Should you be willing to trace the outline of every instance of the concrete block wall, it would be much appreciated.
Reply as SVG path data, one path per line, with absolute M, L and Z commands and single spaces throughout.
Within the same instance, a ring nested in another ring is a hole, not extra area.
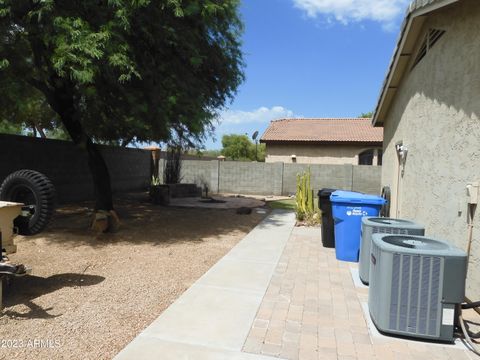
M 352 165 L 323 165 L 289 164 L 285 164 L 283 187 L 283 195 L 295 194 L 296 190 L 296 177 L 298 173 L 302 173 L 310 167 L 312 188 L 316 191 L 322 188 L 331 188 L 347 190 L 351 190 L 352 176 Z
M 212 161 L 187 160 L 182 161 L 181 175 L 183 183 L 194 183 L 203 188 L 204 185 L 207 185 L 210 190 L 212 187 L 212 173 L 211 175 Z M 217 163 L 216 159 L 214 162 Z
M 48 176 L 56 188 L 59 203 L 74 201 L 92 200 L 94 196 L 94 190 L 88 165 L 86 153 L 74 146 L 72 142 L 21 136 L 0 134 L 0 182 L 12 172 L 23 169 L 29 169 L 36 170 Z M 148 187 L 150 180 L 150 170 L 151 156 L 150 151 L 136 149 L 101 146 L 100 148 L 109 169 L 112 183 L 112 191 L 117 192 L 143 190 Z
M 352 166 L 352 191 L 365 192 L 363 193 L 379 194 L 381 191 L 381 186 L 380 182 L 382 170 L 381 166 Z
M 229 162 L 223 161 L 219 163 L 219 192 L 234 193 L 257 194 L 264 194 L 281 195 L 282 191 L 283 163 L 268 163 L 246 162 Z
M 121 192 L 146 189 L 150 183 L 150 166 L 151 164 L 150 151 L 146 151 L 141 149 L 131 148 L 126 148 L 101 146 L 100 148 L 110 173 L 112 184 L 112 188 L 114 192 Z
M 182 163 L 182 183 L 192 182 L 199 184 L 206 183 L 209 187 L 210 193 L 232 193 L 274 195 L 288 195 L 296 193 L 296 175 L 305 171 L 310 167 L 311 173 L 312 188 L 316 191 L 322 188 L 332 188 L 376 194 L 380 194 L 381 168 L 377 166 L 372 166 L 301 164 L 267 163 L 221 161 L 201 161 L 189 160 Z

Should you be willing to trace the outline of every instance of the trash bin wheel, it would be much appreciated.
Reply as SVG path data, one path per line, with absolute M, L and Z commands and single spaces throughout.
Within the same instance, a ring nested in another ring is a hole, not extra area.
M 19 170 L 6 177 L 0 188 L 0 200 L 6 201 L 17 202 L 25 204 L 21 215 L 14 220 L 14 226 L 18 228 L 18 233 L 22 235 L 33 235 L 42 231 L 48 224 L 53 214 L 55 198 L 55 190 L 53 185 L 49 179 L 44 175 L 34 170 Z

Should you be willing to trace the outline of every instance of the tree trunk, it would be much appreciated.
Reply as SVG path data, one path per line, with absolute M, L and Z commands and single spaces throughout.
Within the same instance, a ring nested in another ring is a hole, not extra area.
M 95 194 L 95 210 L 109 211 L 113 210 L 113 203 L 111 187 L 111 182 L 109 172 L 103 157 L 98 148 L 93 142 L 83 131 L 81 124 L 73 119 L 64 119 L 62 116 L 62 122 L 75 144 L 87 152 L 89 168 L 92 176 Z
M 40 135 L 41 138 L 46 139 L 47 137 L 42 127 L 37 125 L 35 125 L 35 129 L 37 130 Z
M 102 155 L 101 154 L 97 147 L 89 137 L 86 146 L 88 154 L 88 162 L 94 184 L 96 201 L 95 204 L 95 210 L 100 210 L 109 211 L 113 210 L 113 203 L 111 185 L 111 181 L 108 169 Z
M 97 147 L 85 132 L 78 117 L 79 115 L 75 108 L 72 93 L 67 87 L 55 90 L 52 97 L 47 97 L 51 106 L 59 115 L 64 126 L 75 145 L 83 150 L 87 152 L 89 168 L 92 176 L 95 193 L 95 210 L 110 212 L 113 210 L 113 203 L 110 178 L 109 172 L 103 157 Z

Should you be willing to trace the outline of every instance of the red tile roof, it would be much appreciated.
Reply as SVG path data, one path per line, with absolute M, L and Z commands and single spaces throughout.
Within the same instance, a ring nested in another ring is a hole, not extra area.
M 366 143 L 383 141 L 383 128 L 373 127 L 370 118 L 325 118 L 305 119 L 281 119 L 272 121 L 260 140 L 262 142 L 278 141 L 285 142 L 357 142 Z

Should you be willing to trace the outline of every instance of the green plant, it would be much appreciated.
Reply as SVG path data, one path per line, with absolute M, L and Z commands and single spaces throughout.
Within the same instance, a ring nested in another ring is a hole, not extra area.
M 158 176 L 153 175 L 151 181 L 151 186 L 159 186 L 161 184 L 160 180 Z
M 311 176 L 310 167 L 305 172 L 301 174 L 297 174 L 297 186 L 295 207 L 296 217 L 298 221 L 306 221 L 308 225 L 318 223 L 319 219 L 319 216 L 315 208 L 314 201 L 314 192 L 311 186 Z

